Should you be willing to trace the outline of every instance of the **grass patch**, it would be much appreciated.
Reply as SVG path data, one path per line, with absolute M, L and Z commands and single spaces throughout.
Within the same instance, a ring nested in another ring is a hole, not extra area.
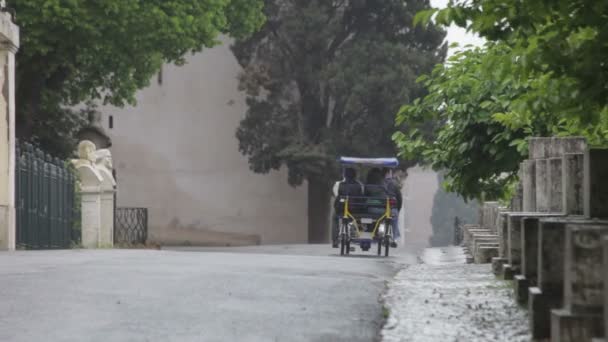
M 383 306 L 382 309 L 382 315 L 384 319 L 388 319 L 388 318 L 390 315 L 390 309 L 385 306 Z

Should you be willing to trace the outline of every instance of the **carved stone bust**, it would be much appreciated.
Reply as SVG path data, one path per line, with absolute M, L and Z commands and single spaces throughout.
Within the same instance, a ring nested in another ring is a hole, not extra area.
M 116 184 L 112 172 L 113 167 L 112 163 L 111 154 L 108 149 L 104 149 L 96 150 L 95 144 L 87 140 L 82 140 L 78 146 L 78 159 L 71 160 L 71 162 L 78 171 L 81 179 L 82 184 L 84 187 L 91 186 L 101 186 L 103 190 L 112 190 Z

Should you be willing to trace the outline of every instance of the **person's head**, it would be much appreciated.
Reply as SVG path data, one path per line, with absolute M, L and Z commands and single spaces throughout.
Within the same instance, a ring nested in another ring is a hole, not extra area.
M 378 168 L 373 168 L 369 170 L 366 181 L 367 184 L 381 184 L 382 182 L 382 173 L 380 169 Z
M 356 179 L 357 175 L 357 173 L 355 169 L 353 168 L 345 168 L 344 171 L 344 178 L 347 180 L 351 181 Z
M 385 178 L 388 176 L 392 176 L 392 170 L 390 168 L 384 167 L 382 170 L 382 177 Z

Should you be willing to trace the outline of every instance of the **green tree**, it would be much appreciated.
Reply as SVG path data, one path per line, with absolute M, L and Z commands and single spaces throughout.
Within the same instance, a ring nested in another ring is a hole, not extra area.
M 509 189 L 504 186 L 516 178 L 515 172 L 526 153 L 526 138 L 530 136 L 565 135 L 584 135 L 593 143 L 604 144 L 608 137 L 608 66 L 603 62 L 608 52 L 608 46 L 604 43 L 608 33 L 605 19 L 608 14 L 608 3 L 582 0 L 556 1 L 475 0 L 471 1 L 450 1 L 448 8 L 441 10 L 432 9 L 419 12 L 415 21 L 425 23 L 434 22 L 444 25 L 453 23 L 478 33 L 489 41 L 484 48 L 459 53 L 446 64 L 438 66 L 430 76 L 421 80 L 429 91 L 428 95 L 404 106 L 398 116 L 399 122 L 410 125 L 432 120 L 446 123 L 434 129 L 434 135 L 423 134 L 413 129 L 405 129 L 394 136 L 403 154 L 410 157 L 421 156 L 437 169 L 445 169 L 447 190 L 458 192 L 466 198 L 479 197 L 483 193 L 494 198 L 503 196 Z
M 98 100 L 118 106 L 135 103 L 134 95 L 137 90 L 148 85 L 151 77 L 158 72 L 163 63 L 184 64 L 184 54 L 216 45 L 220 34 L 227 34 L 241 38 L 258 29 L 263 22 L 262 0 L 112 0 L 96 1 L 74 0 L 14 0 L 9 3 L 16 11 L 22 37 L 22 43 L 17 59 L 16 83 L 17 115 L 17 133 L 20 138 L 32 140 L 52 152 L 64 155 L 72 151 L 73 134 L 85 119 L 81 111 L 71 110 L 74 106 L 90 100 Z
M 434 195 L 431 218 L 431 222 L 433 233 L 429 241 L 431 246 L 447 246 L 454 242 L 454 222 L 455 218 L 459 219 L 460 223 L 466 223 L 473 224 L 477 223 L 477 217 L 479 206 L 476 200 L 465 202 L 462 197 L 455 193 L 446 191 L 441 186 Z M 443 184 L 444 178 L 440 171 L 437 176 L 439 184 Z
M 266 23 L 260 31 L 248 39 L 238 41 L 232 49 L 244 70 L 241 76 L 240 87 L 247 95 L 248 111 L 237 132 L 241 152 L 247 156 L 252 170 L 261 174 L 287 165 L 290 185 L 298 185 L 307 180 L 309 195 L 309 239 L 314 242 L 326 241 L 331 183 L 338 177 L 336 158 L 340 154 L 358 156 L 390 156 L 396 153 L 391 137 L 394 126 L 394 115 L 402 101 L 407 101 L 423 94 L 423 90 L 415 84 L 415 79 L 443 59 L 445 50 L 442 46 L 445 33 L 434 27 L 413 27 L 413 20 L 416 12 L 429 7 L 428 0 L 407 1 L 399 0 L 357 0 L 351 1 L 303 0 L 265 0 Z
M 445 64 L 438 64 L 430 75 L 420 77 L 419 81 L 429 90 L 428 94 L 402 107 L 397 116 L 397 123 L 407 123 L 393 137 L 403 156 L 409 159 L 421 159 L 438 171 L 444 170 L 446 191 L 460 193 L 465 199 L 480 198 L 484 193 L 487 198 L 501 198 L 505 193 L 506 185 L 514 180 L 520 163 L 526 151 L 525 138 L 530 135 L 546 135 L 548 123 L 538 116 L 526 127 L 504 125 L 497 118 L 511 109 L 512 99 L 526 93 L 530 87 L 504 75 L 509 73 L 490 62 L 496 57 L 508 53 L 510 47 L 500 44 L 488 44 L 483 48 L 477 48 L 461 51 L 450 57 Z M 433 122 L 432 129 L 428 129 L 429 122 Z

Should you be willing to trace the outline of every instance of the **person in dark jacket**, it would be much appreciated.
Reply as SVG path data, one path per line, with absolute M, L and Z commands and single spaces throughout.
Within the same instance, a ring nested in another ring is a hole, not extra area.
M 344 168 L 344 179 L 338 184 L 338 189 L 334 203 L 335 215 L 334 224 L 332 230 L 332 246 L 337 249 L 338 245 L 339 221 L 344 209 L 343 204 L 340 200 L 343 196 L 354 197 L 362 197 L 364 186 L 357 179 L 357 173 L 355 169 L 351 168 Z
M 389 168 L 383 168 L 382 172 L 383 178 L 383 183 L 389 196 L 396 199 L 396 208 L 391 208 L 392 223 L 393 227 L 394 239 L 396 240 L 400 237 L 399 224 L 399 213 L 402 207 L 402 194 L 401 189 L 398 182 L 393 177 L 392 170 Z M 395 248 L 397 245 L 395 241 L 394 240 L 392 244 Z

